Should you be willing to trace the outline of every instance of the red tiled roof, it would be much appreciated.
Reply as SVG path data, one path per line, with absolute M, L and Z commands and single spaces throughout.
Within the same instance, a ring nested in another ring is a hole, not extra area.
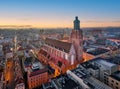
M 46 38 L 45 41 L 46 44 L 56 48 L 62 51 L 64 50 L 65 52 L 69 53 L 70 49 L 72 44 L 67 42 L 63 42 L 55 39 Z

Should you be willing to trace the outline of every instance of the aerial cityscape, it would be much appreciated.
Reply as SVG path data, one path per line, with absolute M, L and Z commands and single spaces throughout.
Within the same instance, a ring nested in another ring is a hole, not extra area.
M 0 65 L 0 89 L 120 89 L 120 10 L 120 1 L 110 0 L 64 0 L 1 0 L 0 3 Z

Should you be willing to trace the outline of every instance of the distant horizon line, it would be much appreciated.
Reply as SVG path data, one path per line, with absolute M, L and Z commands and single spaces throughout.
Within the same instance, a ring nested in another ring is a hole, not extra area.
M 59 28 L 63 29 L 64 28 L 68 29 L 72 29 L 72 27 L 37 27 L 30 25 L 0 25 L 0 29 L 4 28 L 8 29 L 6 28 L 12 28 L 16 29 L 23 28 L 29 28 L 30 30 L 30 28 L 43 29 L 55 29 Z M 119 28 L 120 26 L 100 26 L 102 27 L 98 26 L 99 27 L 96 26 L 94 27 L 80 27 L 83 28 L 104 28 L 115 27 Z

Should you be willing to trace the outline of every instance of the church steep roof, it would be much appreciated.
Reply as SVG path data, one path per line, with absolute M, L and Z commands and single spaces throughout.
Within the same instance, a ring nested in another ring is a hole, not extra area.
M 46 44 L 56 48 L 67 53 L 69 53 L 70 49 L 72 45 L 72 43 L 64 42 L 54 39 L 46 38 L 45 41 Z

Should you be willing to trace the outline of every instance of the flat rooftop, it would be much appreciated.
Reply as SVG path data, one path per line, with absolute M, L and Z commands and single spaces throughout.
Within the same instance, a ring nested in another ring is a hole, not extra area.
M 81 69 L 79 67 L 73 70 L 71 71 L 78 76 L 80 78 L 86 78 L 87 77 L 87 73 L 86 75 L 85 70 Z
M 92 64 L 85 62 L 87 63 L 81 64 L 81 65 L 87 69 L 91 68 L 95 70 L 99 69 L 96 65 L 92 65 Z
M 32 69 L 31 67 L 32 71 L 36 71 L 38 68 L 38 70 L 43 69 L 46 67 L 39 61 L 37 60 L 39 59 L 35 59 L 35 60 L 32 64 Z
M 79 84 L 75 83 L 73 80 L 69 79 L 70 80 L 67 80 L 64 86 L 64 87 L 61 88 L 63 89 L 80 89 L 80 88 Z M 79 88 L 76 88 L 77 87 Z
M 62 75 L 64 76 L 61 76 L 55 79 L 55 81 L 56 79 L 58 83 L 59 81 L 59 85 L 60 83 L 62 89 L 80 89 L 80 85 L 73 80 L 68 77 L 67 75 Z M 57 87 L 61 88 L 59 86 Z
M 97 60 L 94 62 L 96 62 L 105 66 L 110 67 L 116 66 L 116 64 L 109 62 L 108 62 L 105 60 Z
M 62 84 L 62 89 L 80 89 L 80 85 L 78 84 L 74 81 L 67 77 L 65 77 L 64 81 L 66 82 Z M 63 85 L 64 85 L 64 86 L 63 87 Z
M 110 62 L 120 65 L 120 56 L 114 56 L 116 57 L 112 57 L 105 59 L 109 62 Z
M 111 76 L 113 78 L 119 81 L 120 81 L 120 71 L 118 71 L 114 72 Z
M 88 72 L 84 69 L 82 69 L 79 67 L 75 69 L 72 71 L 72 72 L 81 79 L 82 79 L 84 84 L 88 86 L 92 89 L 113 89 L 111 88 L 105 84 L 93 77 L 86 73 Z M 74 79 L 76 79 L 75 77 Z M 80 89 L 82 89 L 81 87 Z M 81 76 L 82 76 L 82 77 L 81 78 Z
M 110 50 L 98 48 L 97 49 L 90 51 L 87 52 L 87 53 L 95 56 L 108 52 Z
M 31 72 L 29 76 L 30 77 L 34 76 L 47 72 L 49 70 L 47 68 L 43 68 L 45 69 L 41 69 L 32 71 Z

